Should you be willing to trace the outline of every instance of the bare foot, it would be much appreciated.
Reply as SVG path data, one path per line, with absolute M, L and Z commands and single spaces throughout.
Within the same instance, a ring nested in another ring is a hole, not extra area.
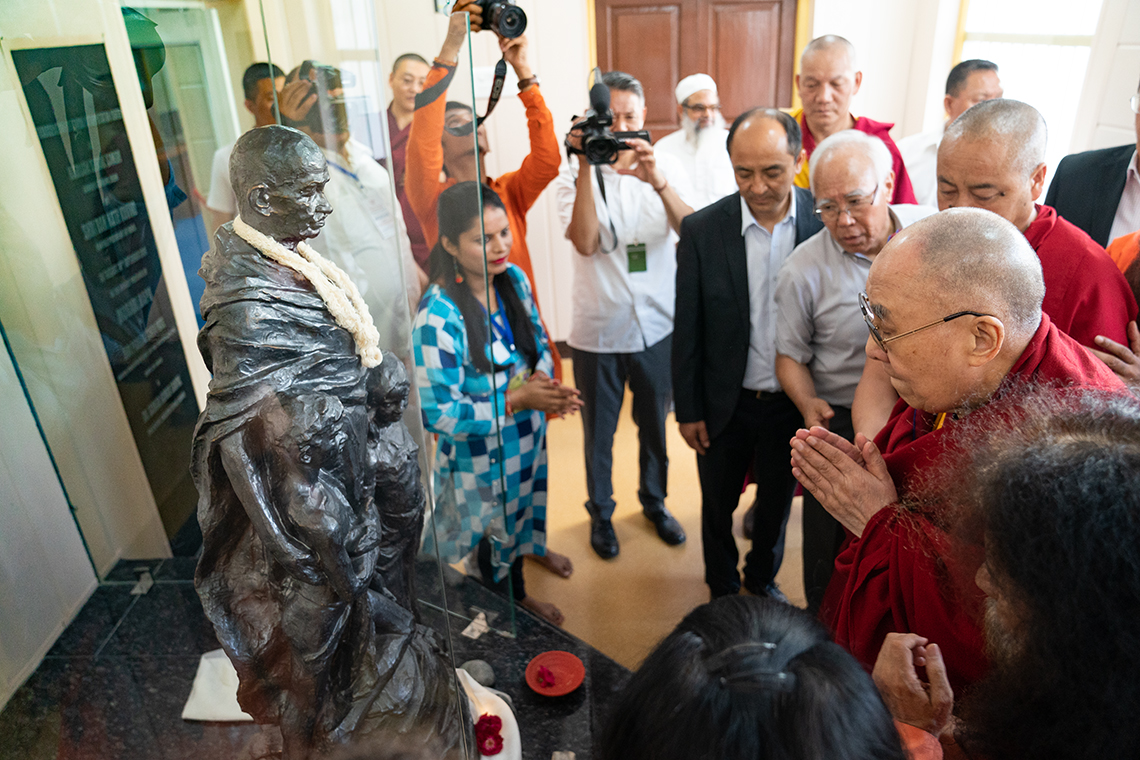
M 528 555 L 537 563 L 549 571 L 558 575 L 564 578 L 569 578 L 573 571 L 573 567 L 570 557 L 548 550 L 545 556 L 533 555 Z
M 540 601 L 528 595 L 518 602 L 521 606 L 553 624 L 560 627 L 564 621 L 564 617 L 560 610 L 554 605 L 550 603 Z

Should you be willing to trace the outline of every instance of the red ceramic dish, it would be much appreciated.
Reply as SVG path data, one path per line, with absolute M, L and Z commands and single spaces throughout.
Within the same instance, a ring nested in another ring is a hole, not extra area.
M 546 696 L 560 696 L 571 693 L 582 684 L 585 674 L 585 667 L 581 660 L 572 653 L 558 650 L 553 650 L 539 654 L 530 661 L 525 672 L 526 683 L 536 692 Z M 547 678 L 553 677 L 553 684 L 545 684 L 539 674 L 540 668 L 545 668 L 548 672 Z

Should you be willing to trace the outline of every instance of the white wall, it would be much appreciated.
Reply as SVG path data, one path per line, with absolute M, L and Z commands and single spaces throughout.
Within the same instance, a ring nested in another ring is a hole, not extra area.
M 1140 77 L 1140 0 L 1105 0 L 1091 52 L 1082 95 L 1077 111 L 1077 118 L 1069 151 L 1076 152 L 1136 142 L 1135 117 L 1128 105 L 1129 98 L 1137 91 L 1137 82 Z
M 97 580 L 35 424 L 7 352 L 0 347 L 0 417 L 4 422 L 4 435 L 0 445 L 0 710 L 35 667 L 94 589 Z

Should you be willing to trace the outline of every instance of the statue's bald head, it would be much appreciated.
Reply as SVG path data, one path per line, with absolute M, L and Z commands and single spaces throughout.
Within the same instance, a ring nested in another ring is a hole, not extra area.
M 846 56 L 851 71 L 857 70 L 856 50 L 853 44 L 845 38 L 839 35 L 827 34 L 814 39 L 805 47 L 801 56 L 801 61 L 805 61 L 819 53 L 827 53 L 831 55 L 840 54 Z
M 968 310 L 992 315 L 1002 320 L 1011 337 L 1029 338 L 1039 326 L 1045 289 L 1040 261 L 1024 236 L 1015 226 L 1000 216 L 980 209 L 958 208 L 944 211 L 912 224 L 895 237 L 880 253 L 880 258 L 910 259 L 915 265 L 910 287 L 930 293 L 930 298 L 940 300 L 947 313 Z
M 249 202 L 250 191 L 259 185 L 275 188 L 294 182 L 300 177 L 325 170 L 326 162 L 322 152 L 315 142 L 301 131 L 280 125 L 270 125 L 250 130 L 238 139 L 232 151 L 229 164 L 231 185 L 238 202 L 239 214 Z
M 1038 166 L 1044 163 L 1047 144 L 1047 128 L 1044 119 L 1036 109 L 1025 103 L 1015 100 L 999 98 L 982 102 L 970 107 L 946 128 L 942 141 L 973 143 L 982 141 L 998 143 L 1003 147 L 1007 164 L 1015 168 L 1028 178 Z

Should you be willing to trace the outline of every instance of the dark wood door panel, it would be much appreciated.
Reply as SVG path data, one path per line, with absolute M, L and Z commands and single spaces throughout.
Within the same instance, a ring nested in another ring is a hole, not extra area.
M 680 5 L 665 6 L 613 8 L 610 15 L 612 48 L 609 55 L 612 67 L 633 74 L 641 81 L 645 91 L 648 112 L 646 126 L 657 138 L 677 128 L 678 123 L 673 91 L 680 74 L 682 12 Z
M 785 46 L 783 38 L 787 32 L 791 32 L 789 45 L 794 45 L 794 7 L 791 2 L 776 0 L 769 2 L 711 2 L 708 11 L 708 72 L 717 81 L 723 114 L 730 120 L 747 109 L 757 106 L 788 107 L 791 101 L 792 70 L 783 71 L 782 60 Z M 785 20 L 787 7 L 792 9 L 790 27 Z

